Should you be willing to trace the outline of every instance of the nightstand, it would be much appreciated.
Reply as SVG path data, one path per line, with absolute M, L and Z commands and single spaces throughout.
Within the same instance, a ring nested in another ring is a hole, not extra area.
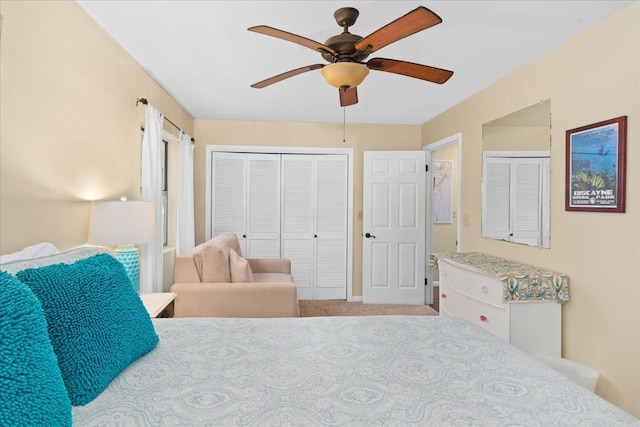
M 151 318 L 173 318 L 175 293 L 152 293 L 150 294 L 141 294 L 140 297 Z

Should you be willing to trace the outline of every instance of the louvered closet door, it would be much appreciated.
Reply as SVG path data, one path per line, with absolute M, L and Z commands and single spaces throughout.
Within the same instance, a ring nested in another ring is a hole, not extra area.
M 550 247 L 550 178 L 550 157 L 541 158 L 543 171 L 542 176 L 542 235 L 541 239 L 543 247 L 548 248 Z
M 211 191 L 212 211 L 211 224 L 212 236 L 216 236 L 224 232 L 233 232 L 238 235 L 243 253 L 246 253 L 245 241 L 242 237 L 246 232 L 247 193 L 246 178 L 246 154 L 240 153 L 212 152 L 212 179 Z
M 541 239 L 542 214 L 541 205 L 542 192 L 543 188 L 542 175 L 543 164 L 540 158 L 516 158 L 514 161 L 513 171 L 514 191 L 512 208 L 513 210 L 513 241 L 517 243 L 521 243 L 538 246 L 542 244 Z
M 280 258 L 280 154 L 247 154 L 247 181 L 248 193 L 247 210 L 246 257 L 257 258 Z
M 282 155 L 282 256 L 291 260 L 292 266 L 292 275 L 296 284 L 299 299 L 314 299 L 314 213 L 315 209 L 314 178 L 314 168 L 315 164 L 313 155 L 291 155 Z
M 347 173 L 347 158 L 343 155 L 287 155 L 282 156 L 282 195 L 283 199 L 282 220 L 282 241 L 283 257 L 291 259 L 292 265 L 292 274 L 298 288 L 298 298 L 303 299 L 346 299 Z
M 485 195 L 482 208 L 483 222 L 483 236 L 536 246 L 548 246 L 548 241 L 543 241 L 543 234 L 541 230 L 549 228 L 548 210 L 541 209 L 544 204 L 549 205 L 549 184 L 545 178 L 545 173 L 549 168 L 549 158 L 527 157 L 514 158 L 508 157 L 485 158 L 484 165 L 484 174 L 483 191 Z
M 484 222 L 485 227 L 482 231 L 484 237 L 497 239 L 501 239 L 509 241 L 511 238 L 511 208 L 510 204 L 511 196 L 511 172 L 512 164 L 511 159 L 501 158 L 485 159 L 484 168 L 484 172 L 483 191 L 486 195 L 483 199 L 482 214 L 485 219 Z
M 345 155 L 317 155 L 316 160 L 316 205 L 315 260 L 315 299 L 346 299 L 347 200 L 347 160 Z
M 239 239 L 243 256 L 253 258 L 264 257 L 276 258 L 280 256 L 280 154 L 257 154 L 213 152 L 213 160 L 212 229 L 214 237 L 223 232 L 235 232 Z

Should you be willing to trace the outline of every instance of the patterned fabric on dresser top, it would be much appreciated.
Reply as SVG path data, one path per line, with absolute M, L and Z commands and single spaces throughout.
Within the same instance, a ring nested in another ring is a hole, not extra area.
M 267 426 L 278 425 L 311 426 L 454 426 L 621 426 L 640 425 L 638 420 L 489 333 L 461 319 L 429 316 L 376 316 L 372 317 L 343 317 L 244 319 L 153 319 L 160 341 L 156 349 L 129 366 L 89 405 L 73 408 L 74 425 L 167 426 Z
M 561 303 L 569 301 L 568 278 L 566 274 L 550 271 L 518 262 L 481 253 L 472 252 L 468 253 L 438 253 L 430 255 L 437 267 L 438 259 L 445 258 L 455 263 L 472 267 L 477 270 L 486 274 L 493 275 L 500 279 L 504 283 L 503 294 L 505 301 L 529 300 L 556 300 Z

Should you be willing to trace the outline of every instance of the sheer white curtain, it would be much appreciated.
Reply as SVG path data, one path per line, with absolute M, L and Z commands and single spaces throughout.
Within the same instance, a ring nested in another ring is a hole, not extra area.
M 179 184 L 178 207 L 177 221 L 176 244 L 176 255 L 180 255 L 184 253 L 195 246 L 194 204 L 194 148 L 189 135 L 181 131 L 179 137 Z
M 140 245 L 140 293 L 163 292 L 163 256 L 162 219 L 162 179 L 161 160 L 163 115 L 151 105 L 146 105 L 146 119 L 143 136 L 141 160 L 141 200 L 153 202 L 156 220 L 156 242 Z

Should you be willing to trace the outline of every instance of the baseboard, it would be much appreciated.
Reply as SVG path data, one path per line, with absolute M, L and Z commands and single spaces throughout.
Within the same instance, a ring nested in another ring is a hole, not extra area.
M 361 296 L 352 296 L 349 298 L 347 298 L 347 301 L 350 302 L 361 302 L 363 301 L 363 297 Z

